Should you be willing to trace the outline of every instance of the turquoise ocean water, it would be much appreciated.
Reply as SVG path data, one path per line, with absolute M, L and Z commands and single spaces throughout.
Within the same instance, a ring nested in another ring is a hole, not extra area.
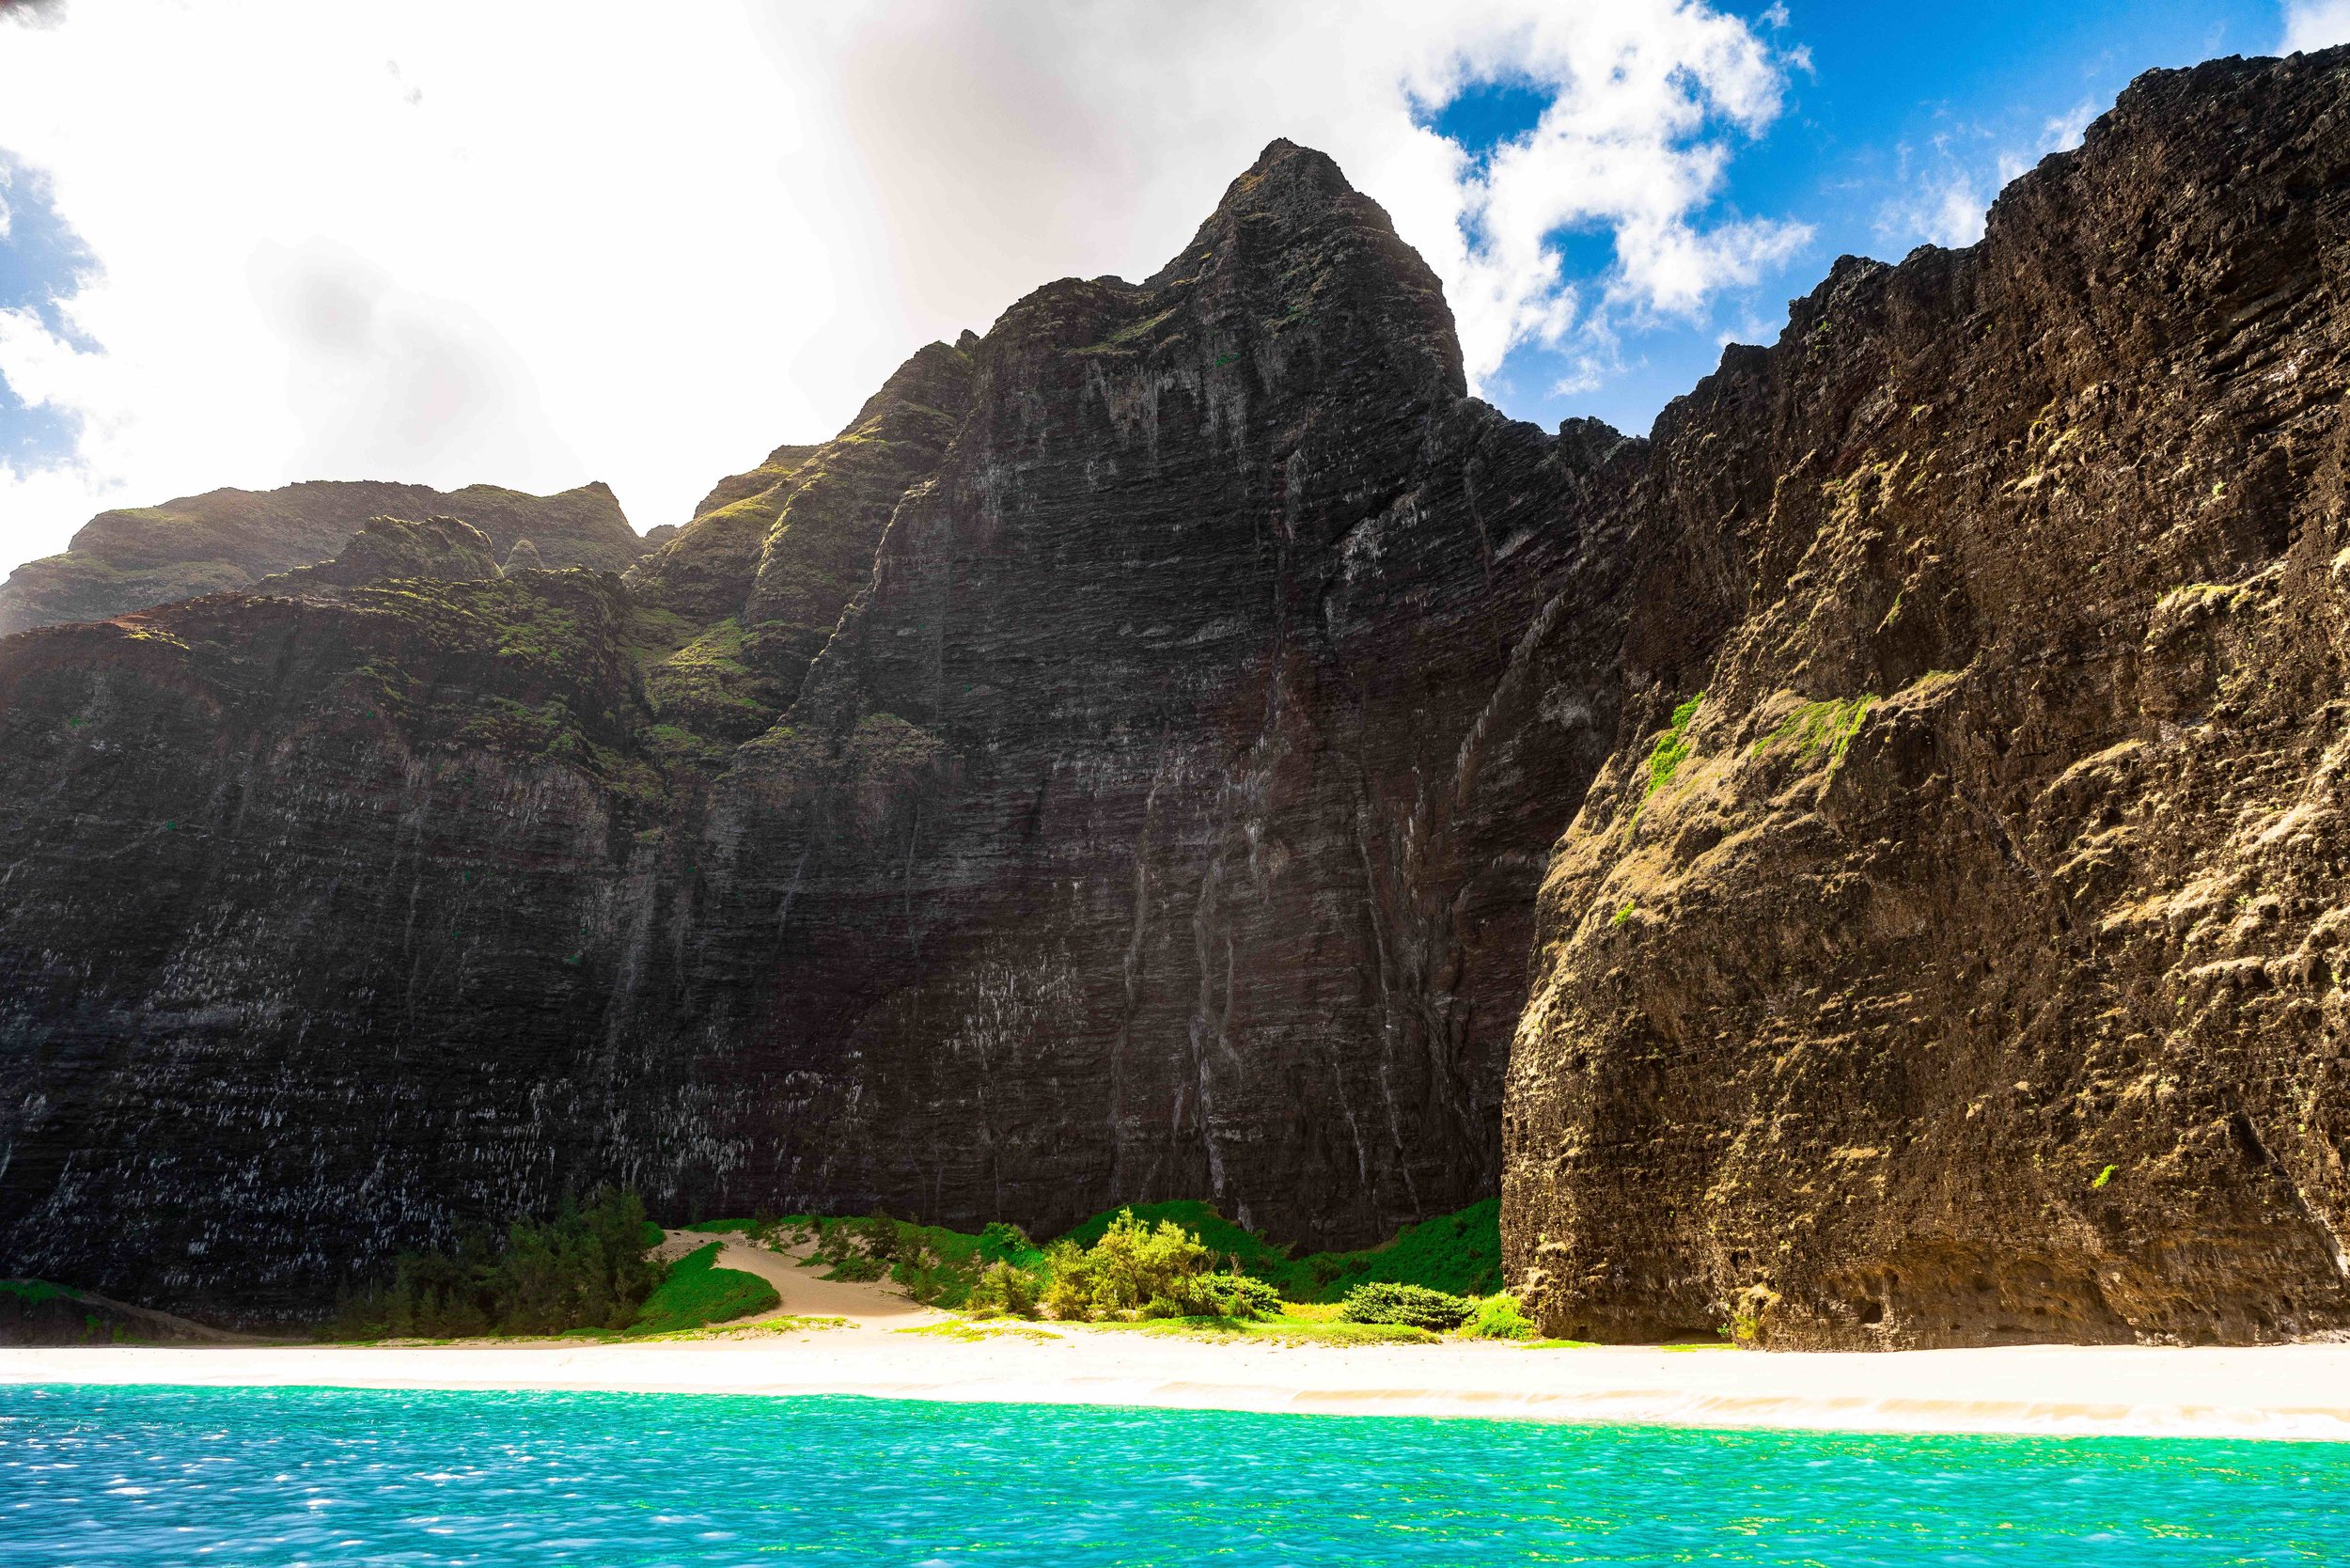
M 821 1399 L 50 1386 L 0 1388 L 0 1563 L 9 1564 L 1220 1564 L 1619 1563 L 2123 1565 L 2350 1562 L 2350 1445 L 2155 1440 L 1903 1437 Z

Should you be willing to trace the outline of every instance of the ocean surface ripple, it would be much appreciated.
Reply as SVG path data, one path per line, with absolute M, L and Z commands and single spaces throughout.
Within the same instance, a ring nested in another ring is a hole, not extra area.
M 9 1564 L 1152 1564 L 1682 1563 L 1787 1565 L 2319 1563 L 2350 1561 L 2350 1445 L 2129 1439 L 1900 1436 L 901 1402 L 865 1399 L 48 1386 L 0 1388 L 0 1560 Z

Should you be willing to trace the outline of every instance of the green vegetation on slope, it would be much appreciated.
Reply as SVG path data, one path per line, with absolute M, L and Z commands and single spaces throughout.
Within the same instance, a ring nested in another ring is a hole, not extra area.
M 639 1307 L 663 1280 L 660 1266 L 645 1259 L 649 1225 L 637 1195 L 605 1188 L 585 1208 L 570 1204 L 550 1222 L 514 1222 L 501 1239 L 478 1228 L 463 1236 L 454 1251 L 411 1252 L 397 1259 L 391 1280 L 342 1305 L 321 1333 L 336 1339 L 557 1334 L 582 1328 L 624 1329 L 634 1322 Z
M 1643 800 L 1669 785 L 1679 766 L 1694 749 L 1687 733 L 1705 698 L 1701 692 L 1678 705 L 1673 711 L 1668 728 L 1658 735 L 1648 760 Z
M 1497 1197 L 1401 1230 L 1392 1241 L 1381 1247 L 1340 1253 L 1317 1253 L 1297 1261 L 1291 1266 L 1301 1277 L 1293 1292 L 1290 1282 L 1276 1280 L 1293 1300 L 1339 1301 L 1355 1285 L 1376 1282 L 1414 1285 L 1464 1296 L 1490 1295 L 1502 1290 Z
M 780 1307 L 780 1295 L 767 1280 L 744 1271 L 716 1267 L 716 1260 L 724 1244 L 713 1240 L 672 1263 L 659 1287 L 646 1300 L 627 1332 L 634 1335 L 675 1332 L 725 1322 Z
M 1170 1222 L 1196 1238 L 1215 1268 L 1236 1270 L 1272 1284 L 1285 1300 L 1301 1303 L 1338 1303 L 1356 1285 L 1381 1282 L 1414 1285 L 1465 1297 L 1490 1296 L 1501 1289 L 1498 1199 L 1488 1199 L 1463 1210 L 1403 1228 L 1393 1240 L 1376 1248 L 1291 1257 L 1290 1250 L 1225 1218 L 1207 1202 L 1186 1200 L 1128 1205 L 1094 1215 L 1056 1240 L 1084 1252 L 1097 1247 L 1123 1213 L 1152 1230 Z M 794 1219 L 779 1223 L 821 1231 L 818 1252 L 834 1264 L 834 1278 L 873 1279 L 888 1275 L 912 1289 L 917 1282 L 932 1292 L 916 1298 L 950 1308 L 963 1307 L 985 1265 L 1000 1261 L 1037 1275 L 1046 1257 L 1015 1228 L 996 1223 L 979 1235 L 885 1219 Z M 746 1229 L 750 1222 L 703 1222 L 697 1230 Z

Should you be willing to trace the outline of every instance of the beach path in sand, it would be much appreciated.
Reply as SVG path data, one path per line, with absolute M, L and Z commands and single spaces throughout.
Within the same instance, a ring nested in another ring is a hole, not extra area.
M 861 1325 L 911 1326 L 945 1320 L 949 1314 L 914 1301 L 889 1281 L 857 1282 L 824 1278 L 827 1265 L 803 1266 L 810 1248 L 806 1243 L 787 1253 L 751 1243 L 743 1233 L 667 1230 L 652 1256 L 671 1262 L 714 1241 L 722 1244 L 716 1266 L 753 1274 L 774 1284 L 781 1299 L 781 1308 L 741 1322 L 751 1323 L 776 1316 L 838 1317 Z

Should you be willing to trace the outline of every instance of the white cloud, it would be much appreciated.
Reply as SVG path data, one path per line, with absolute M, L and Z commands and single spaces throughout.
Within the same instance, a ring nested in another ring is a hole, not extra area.
M 2050 154 L 2078 146 L 2097 109 L 2084 102 L 2044 121 L 2036 136 L 2024 145 L 1998 147 L 1990 133 L 1979 127 L 1947 133 L 1936 138 L 1924 157 L 1904 149 L 1904 175 L 1912 183 L 1909 194 L 1884 206 L 1873 224 L 1878 235 L 1898 251 L 1921 243 L 1954 248 L 1971 244 L 1982 236 L 1989 206 L 2004 187 Z
M 920 341 L 988 323 L 1013 298 L 1055 275 L 1145 274 L 1180 248 L 1228 182 L 1277 134 L 1329 150 L 1446 278 L 1473 378 L 1490 377 L 1518 343 L 1578 344 L 1584 374 L 1609 372 L 1611 322 L 1650 315 L 1690 318 L 1805 242 L 1808 230 L 1769 220 L 1710 221 L 1732 143 L 1773 123 L 1792 55 L 1695 0 L 1568 7 L 1534 0 L 1103 7 L 1073 0 L 898 0 L 871 7 L 566 5 L 486 7 L 448 0 L 330 8 L 291 1 L 80 0 L 41 28 L 0 27 L 0 147 L 35 170 L 101 267 L 62 307 L 71 345 L 23 310 L 0 319 L 0 373 L 18 396 L 79 418 L 77 461 L 63 469 L 0 476 L 0 560 L 53 550 L 94 509 L 224 485 L 363 476 L 548 490 L 605 478 L 641 525 L 679 520 L 710 481 L 783 440 L 827 434 Z M 1491 78 L 1531 82 L 1556 98 L 1533 132 L 1480 161 L 1421 126 L 1416 112 Z M 1612 233 L 1618 269 L 1579 290 L 1565 278 L 1552 236 L 1563 227 Z
M 2283 8 L 2284 28 L 2278 51 L 2280 55 L 2312 51 L 2350 41 L 2350 0 L 2287 0 Z

